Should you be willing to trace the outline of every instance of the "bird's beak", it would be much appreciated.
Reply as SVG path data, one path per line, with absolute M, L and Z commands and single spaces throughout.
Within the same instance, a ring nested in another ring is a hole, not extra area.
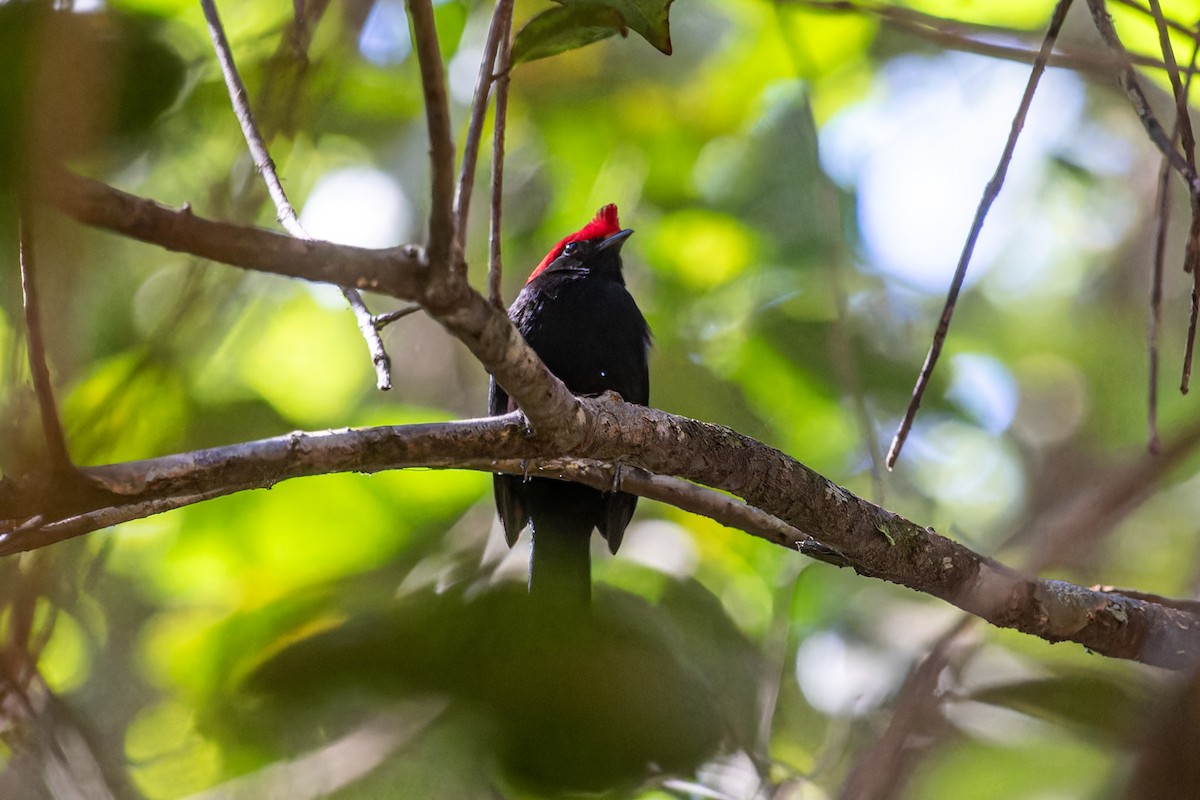
M 597 249 L 597 253 L 611 248 L 617 251 L 619 251 L 623 243 L 628 237 L 634 233 L 634 229 L 624 229 L 610 236 L 602 241 Z

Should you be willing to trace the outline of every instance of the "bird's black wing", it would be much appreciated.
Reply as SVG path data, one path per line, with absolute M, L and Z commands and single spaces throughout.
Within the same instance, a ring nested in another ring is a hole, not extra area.
M 496 507 L 504 530 L 505 539 L 509 547 L 514 546 L 521 532 L 528 522 L 528 514 L 519 489 L 521 477 L 496 473 L 493 477 L 493 488 Z M 509 396 L 492 377 L 489 393 L 489 414 L 494 416 L 505 414 L 513 410 Z

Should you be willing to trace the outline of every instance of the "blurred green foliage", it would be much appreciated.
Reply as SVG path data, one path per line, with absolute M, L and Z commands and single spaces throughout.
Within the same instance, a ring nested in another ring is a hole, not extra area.
M 495 528 L 486 474 L 420 470 L 309 479 L 191 506 L 0 563 L 0 627 L 7 659 L 28 655 L 49 692 L 64 700 L 118 797 L 174 798 L 225 786 L 254 798 L 324 764 L 292 797 L 535 797 L 573 789 L 623 797 L 750 796 L 772 782 L 788 797 L 831 797 L 875 741 L 905 675 L 957 616 L 942 603 L 831 568 L 670 508 L 643 502 L 620 557 L 597 556 L 598 613 L 588 625 L 562 627 L 525 606 L 522 548 L 506 553 Z M 627 278 L 654 331 L 653 404 L 669 411 L 727 425 L 782 449 L 852 490 L 1018 565 L 1038 544 L 1014 535 L 1136 457 L 1145 440 L 1144 337 L 1154 155 L 1122 100 L 1103 83 L 1088 84 L 1078 140 L 1110 160 L 1044 152 L 1032 206 L 995 232 L 1003 254 L 963 295 L 943 362 L 896 473 L 871 466 L 903 410 L 943 299 L 876 264 L 858 222 L 868 187 L 831 178 L 822 157 L 833 122 L 895 90 L 893 65 L 990 70 L 993 62 L 940 60 L 940 48 L 874 16 L 757 0 L 678 3 L 657 2 L 521 3 L 507 142 L 504 250 L 509 298 L 550 244 L 611 201 L 637 233 L 625 250 Z M 387 329 L 396 389 L 378 394 L 354 321 L 328 289 L 239 271 L 87 230 L 47 210 L 35 222 L 50 359 L 73 457 L 85 465 L 133 459 L 315 428 L 438 420 L 482 414 L 487 376 L 440 328 L 417 314 Z M 243 146 L 197 5 L 183 0 L 113 0 L 92 13 L 50 13 L 43 3 L 0 1 L 0 475 L 20 477 L 40 461 L 42 444 L 25 358 L 13 195 L 28 161 L 58 161 L 139 194 L 214 217 L 273 227 L 275 215 Z M 333 197 L 345 217 L 304 219 L 351 241 L 370 218 L 391 244 L 420 237 L 429 181 L 419 79 L 400 0 L 310 4 L 305 31 L 288 3 L 222 3 L 229 36 L 292 201 L 314 209 L 331 176 L 372 175 L 393 193 Z M 907 797 L 1091 797 L 1120 781 L 1147 698 L 1163 689 L 1145 670 L 1008 632 L 976 629 L 950 671 Z M 1195 591 L 1197 496 L 1193 457 L 1114 530 L 1052 565 L 1054 575 L 1175 595 Z M 486 3 L 446 0 L 436 10 L 460 140 L 491 8 Z M 1048 5 L 1021 3 L 908 2 L 903 9 L 1028 32 L 1045 24 Z M 50 797 L 27 740 L 6 734 L 0 796 Z M 466 247 L 473 282 L 485 281 L 487 180 L 478 180 Z M 1169 274 L 1162 348 L 1174 370 L 1189 279 Z M 1153 54 L 1158 40 L 1148 17 L 1114 3 L 1113 13 L 1130 49 Z M 1160 412 L 1167 439 L 1195 416 L 1193 401 L 1165 394 Z M 1046 243 L 1045 219 L 1061 256 L 1041 275 L 1021 277 L 1021 260 Z M 617 28 L 612 13 L 671 58 L 634 37 L 591 43 Z M 982 401 L 1007 386 L 1016 400 L 1004 415 Z M 1167 14 L 1190 21 L 1194 4 L 1164 3 Z

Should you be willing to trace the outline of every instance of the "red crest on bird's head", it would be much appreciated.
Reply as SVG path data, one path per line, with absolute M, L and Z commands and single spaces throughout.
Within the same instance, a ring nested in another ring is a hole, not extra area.
M 555 245 L 530 275 L 526 282 L 529 283 L 540 274 L 560 255 L 567 244 L 574 242 L 606 238 L 615 234 L 621 230 L 618 218 L 618 207 L 614 204 L 609 204 L 599 209 L 594 218 L 578 231 L 564 238 Z

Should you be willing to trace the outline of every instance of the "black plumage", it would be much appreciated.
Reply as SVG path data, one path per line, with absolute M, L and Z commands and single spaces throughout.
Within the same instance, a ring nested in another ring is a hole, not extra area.
M 644 405 L 649 403 L 648 349 L 651 340 L 648 325 L 625 285 L 620 254 L 622 243 L 633 231 L 619 229 L 615 206 L 606 206 L 587 227 L 560 242 L 535 271 L 509 309 L 509 317 L 551 371 L 576 395 L 598 395 L 611 390 L 627 401 Z M 617 551 L 638 499 L 625 493 L 604 492 L 578 484 L 542 478 L 524 479 L 519 476 L 495 475 L 494 486 L 496 504 L 510 547 L 527 523 L 533 528 L 530 591 L 535 594 L 552 593 L 585 602 L 590 595 L 589 543 L 592 529 L 599 529 L 613 554 Z M 502 414 L 516 409 L 508 395 L 493 379 L 489 399 L 490 414 Z

